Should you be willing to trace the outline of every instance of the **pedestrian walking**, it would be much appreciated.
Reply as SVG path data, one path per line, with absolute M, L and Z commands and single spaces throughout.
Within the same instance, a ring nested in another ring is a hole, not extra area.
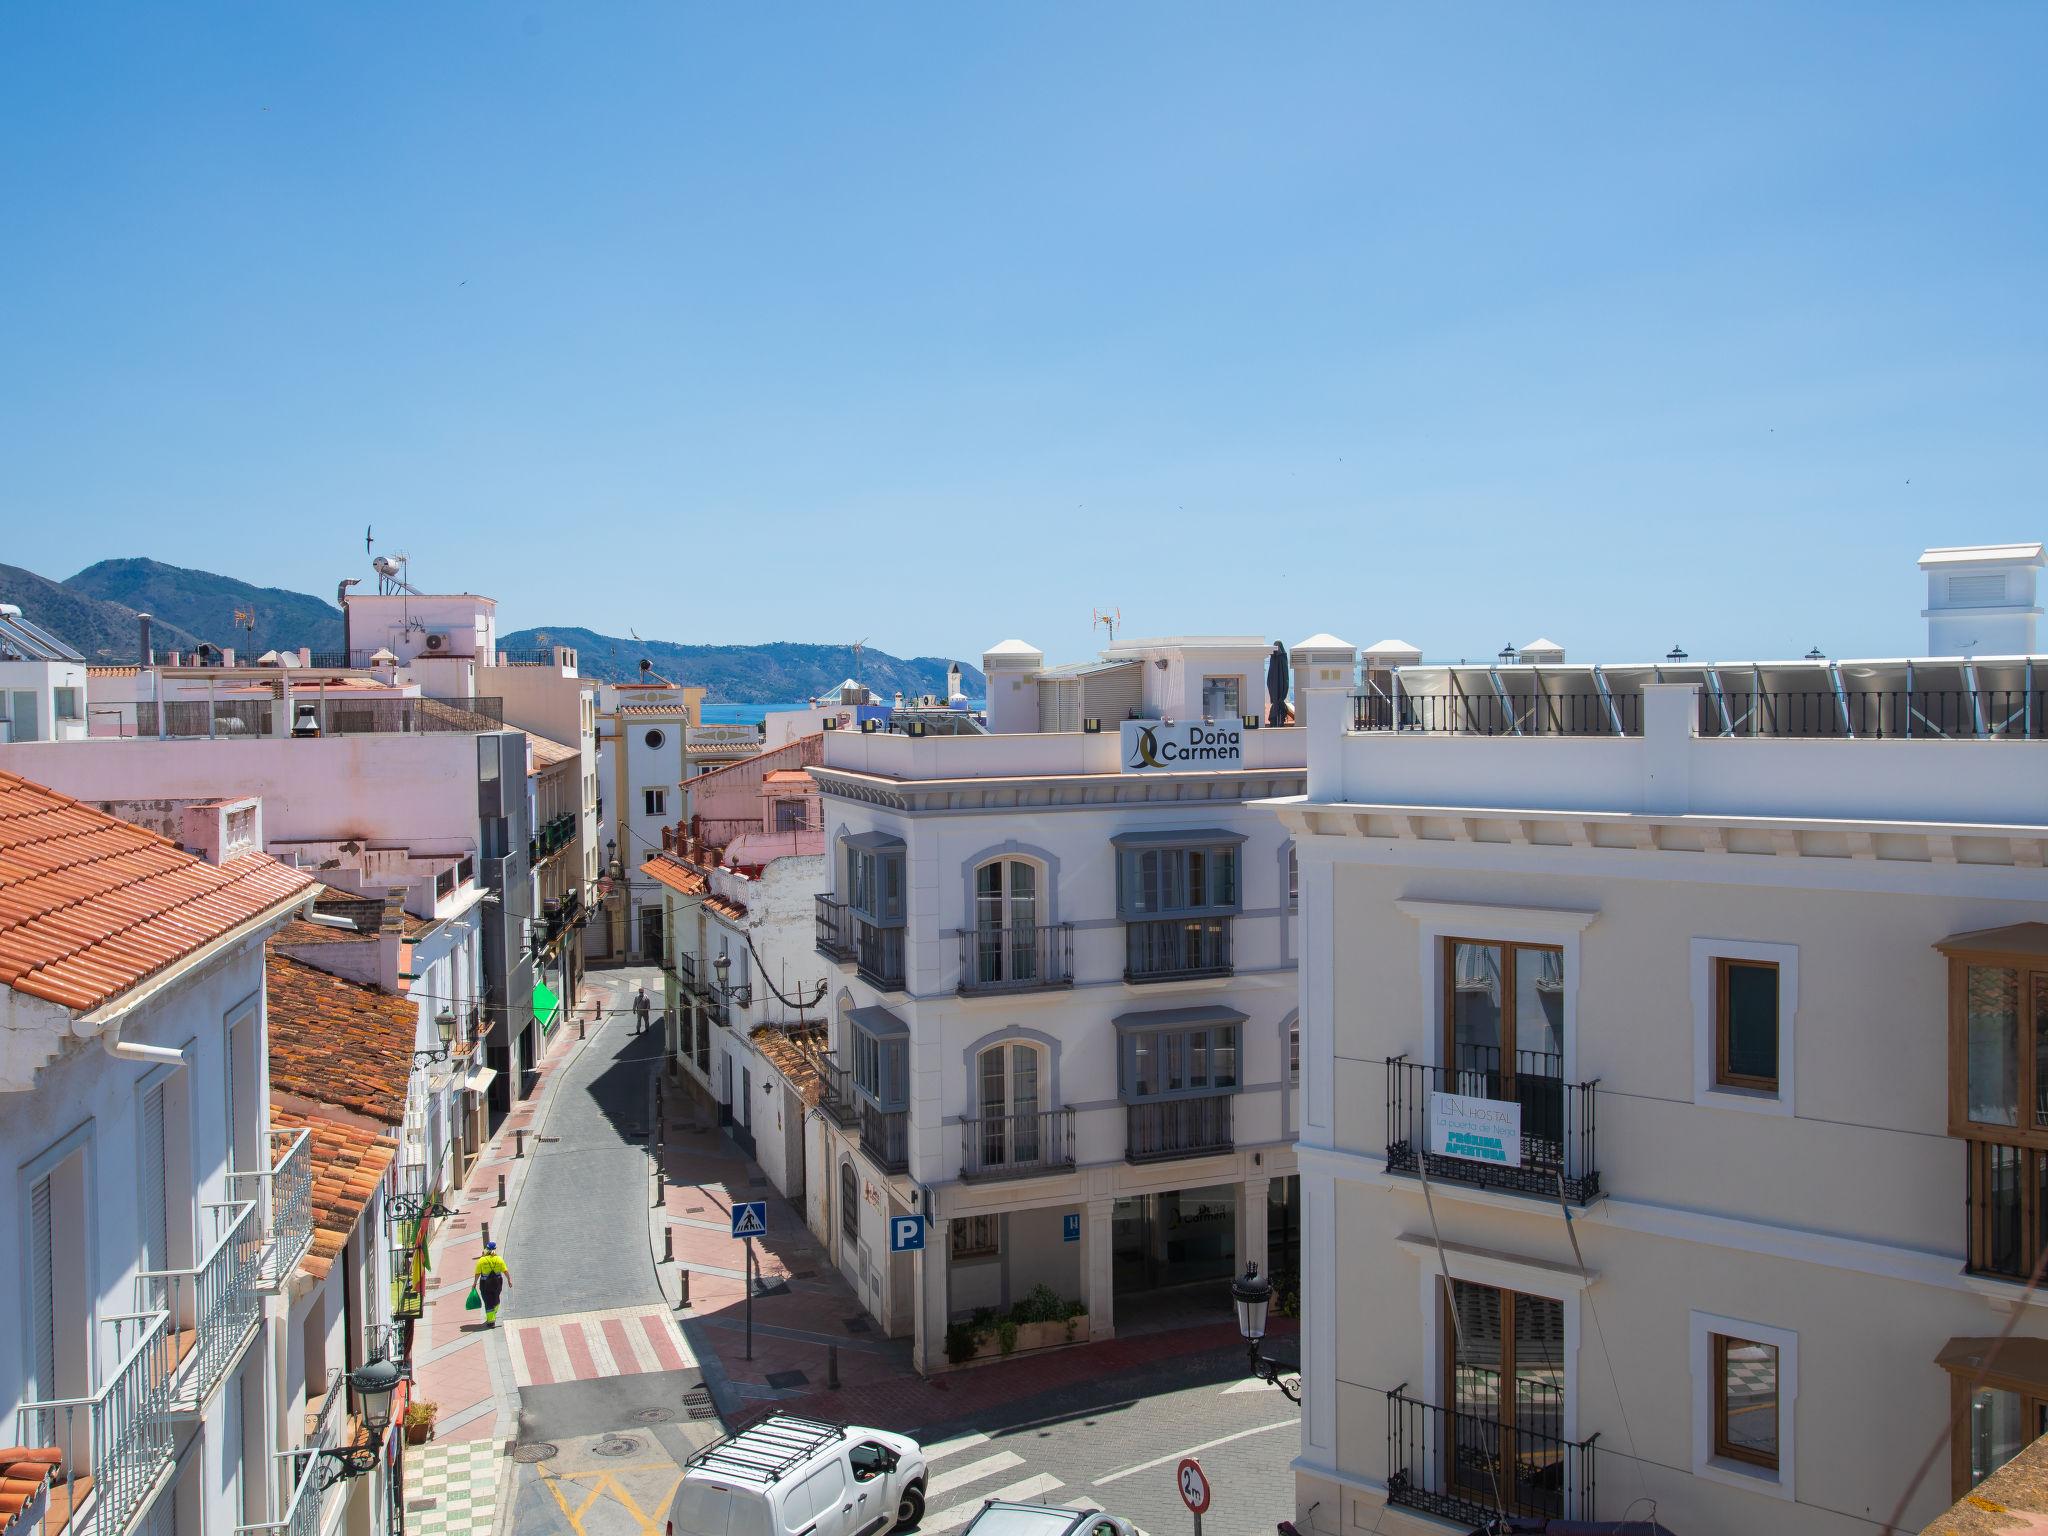
M 643 1032 L 647 1029 L 650 1019 L 651 1003 L 643 983 L 639 988 L 632 1006 L 636 1022 L 635 1029 L 636 1034 Z
M 487 1241 L 474 1269 L 474 1283 L 481 1297 L 486 1316 L 484 1325 L 495 1328 L 503 1290 L 509 1283 L 509 1269 L 502 1257 L 498 1254 L 495 1242 Z

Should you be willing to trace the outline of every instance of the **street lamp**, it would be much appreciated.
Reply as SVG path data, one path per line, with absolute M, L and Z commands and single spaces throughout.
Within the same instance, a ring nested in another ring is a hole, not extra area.
M 1247 1264 L 1243 1275 L 1232 1281 L 1231 1290 L 1241 1334 L 1247 1343 L 1249 1363 L 1253 1377 L 1277 1386 L 1291 1402 L 1299 1403 L 1300 1379 L 1298 1371 L 1289 1376 L 1283 1376 L 1284 1365 L 1260 1354 L 1260 1341 L 1264 1338 L 1272 1291 L 1271 1283 L 1260 1275 L 1256 1262 Z
M 404 1374 L 396 1362 L 377 1357 L 346 1377 L 349 1386 L 361 1400 L 364 1437 L 344 1448 L 319 1451 L 325 1469 L 322 1487 L 374 1471 L 381 1459 L 383 1442 L 391 1421 L 391 1400 Z
M 413 1062 L 415 1067 L 447 1060 L 455 1037 L 457 1021 L 452 1007 L 443 1007 L 436 1016 L 435 1025 L 440 1044 L 437 1048 L 413 1051 Z
M 712 963 L 715 977 L 714 987 L 721 1000 L 728 1003 L 735 1002 L 742 1008 L 751 1007 L 751 985 L 744 983 L 735 988 L 728 984 L 731 962 L 728 954 L 721 952 Z

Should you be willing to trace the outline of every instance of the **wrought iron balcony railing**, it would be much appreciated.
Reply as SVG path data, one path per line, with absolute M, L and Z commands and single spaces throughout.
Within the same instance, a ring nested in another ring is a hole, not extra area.
M 859 1105 L 855 1095 L 851 1067 L 842 1064 L 830 1052 L 820 1052 L 813 1062 L 820 1075 L 822 1086 L 821 1106 L 841 1128 L 849 1128 L 858 1121 Z
M 1550 1052 L 1517 1052 L 1513 1075 L 1505 1074 L 1499 1049 L 1467 1048 L 1462 1051 L 1468 1062 L 1463 1068 L 1434 1067 L 1397 1057 L 1387 1062 L 1387 1172 L 1414 1174 L 1420 1161 L 1431 1179 L 1556 1199 L 1585 1205 L 1603 1194 L 1596 1156 L 1596 1081 L 1567 1085 L 1558 1074 L 1562 1059 Z M 1431 1107 L 1435 1094 L 1450 1094 L 1517 1105 L 1520 1125 L 1518 1160 L 1498 1162 L 1431 1151 Z
M 964 995 L 1006 993 L 1063 988 L 1073 985 L 1072 924 L 1030 925 L 960 931 L 960 977 L 957 990 Z
M 266 1522 L 235 1527 L 235 1536 L 320 1536 L 329 1488 L 336 1486 L 320 1472 L 320 1451 L 340 1446 L 340 1431 L 344 1421 L 341 1406 L 346 1395 L 342 1385 L 342 1372 L 337 1368 L 329 1372 L 318 1410 L 313 1413 L 304 1445 L 277 1455 L 278 1462 L 289 1466 L 290 1486 L 277 1519 Z
M 165 1411 L 178 1414 L 199 1414 L 226 1375 L 239 1361 L 258 1331 L 261 1319 L 264 1239 L 255 1201 L 206 1202 L 202 1207 L 214 1229 L 213 1238 L 197 1263 L 190 1268 L 141 1272 L 137 1278 L 137 1312 L 166 1314 L 178 1357 Z
M 1553 1431 L 1561 1424 L 1561 1397 L 1539 1393 L 1519 1406 L 1528 1426 L 1475 1414 L 1445 1410 L 1408 1397 L 1405 1384 L 1388 1394 L 1388 1501 L 1468 1527 L 1487 1527 L 1503 1513 L 1540 1519 L 1593 1520 L 1596 1500 L 1595 1435 L 1583 1441 L 1568 1441 Z
M 267 1169 L 229 1172 L 229 1193 L 235 1198 L 253 1203 L 257 1211 L 259 1250 L 255 1288 L 265 1292 L 278 1292 L 288 1283 L 309 1248 L 312 1235 L 312 1176 L 310 1131 L 304 1128 L 279 1128 L 268 1132 L 270 1165 Z
M 905 979 L 905 929 L 898 927 L 880 927 L 855 917 L 855 972 L 872 985 L 889 990 L 902 990 Z
M 1232 1094 L 1225 1093 L 1128 1103 L 1127 1107 L 1127 1162 L 1142 1163 L 1232 1150 Z
M 1228 976 L 1233 973 L 1229 916 L 1130 921 L 1125 924 L 1126 958 L 1124 978 L 1127 983 L 1138 984 Z
M 1389 694 L 1376 692 L 1352 696 L 1352 730 L 1356 732 L 1408 732 L 1494 736 L 1635 736 L 1641 734 L 1641 694 L 1631 693 L 1524 693 Z
M 143 1507 L 169 1482 L 175 1465 L 175 1431 L 170 1408 L 173 1380 L 178 1364 L 178 1342 L 167 1314 L 161 1311 L 102 1319 L 113 1334 L 112 1365 L 99 1389 L 88 1396 L 25 1402 L 17 1412 L 15 1438 L 20 1445 L 55 1449 L 62 1460 L 43 1516 L 46 1526 L 70 1536 L 124 1536 Z
M 828 959 L 847 963 L 855 958 L 849 917 L 845 904 L 820 893 L 814 899 L 817 951 Z
M 1071 1171 L 1075 1166 L 1074 1137 L 1074 1113 L 1069 1107 L 1014 1115 L 984 1117 L 962 1120 L 961 1179 L 986 1181 Z
M 862 1150 L 882 1171 L 894 1173 L 906 1172 L 908 1167 L 908 1111 L 903 1109 L 885 1110 L 863 1098 L 860 1103 L 860 1129 Z

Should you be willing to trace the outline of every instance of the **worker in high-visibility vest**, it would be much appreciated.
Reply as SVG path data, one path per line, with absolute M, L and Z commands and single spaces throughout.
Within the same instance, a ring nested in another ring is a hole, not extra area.
M 503 1290 L 509 1283 L 509 1268 L 498 1252 L 494 1242 L 487 1241 L 474 1269 L 474 1280 L 484 1305 L 486 1326 L 495 1327 Z

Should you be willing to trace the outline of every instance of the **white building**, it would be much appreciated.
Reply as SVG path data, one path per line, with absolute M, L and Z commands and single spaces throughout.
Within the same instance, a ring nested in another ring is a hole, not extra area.
M 87 667 L 80 652 L 25 617 L 18 605 L 0 603 L 0 742 L 56 741 L 80 738 L 86 734 Z
M 1613 1520 L 1651 1508 L 1669 1530 L 1847 1536 L 1882 1524 L 1930 1448 L 1943 1455 L 1902 1511 L 1911 1530 L 2039 1431 L 2048 1392 L 2048 1297 L 2022 1284 L 2048 1246 L 2048 1141 L 2035 1125 L 2029 1018 L 2048 1019 L 2048 663 L 2039 658 L 1738 664 L 1371 666 L 1351 707 L 1352 652 L 1335 646 L 1308 703 L 1307 794 L 1277 807 L 1299 850 L 1306 1241 L 1303 1426 L 1295 1519 L 1305 1533 L 1464 1531 L 1498 1511 Z M 2018 1306 L 2015 1343 L 1990 1347 Z
M 828 889 L 817 898 L 816 947 L 834 965 L 828 1054 L 816 1063 L 821 1112 L 812 1118 L 804 1181 L 812 1222 L 868 1309 L 891 1335 L 912 1337 L 921 1370 L 998 1349 L 1013 1320 L 1019 1349 L 1113 1336 L 1121 1319 L 1169 1307 L 1227 1317 L 1226 1282 L 1244 1255 L 1291 1270 L 1297 1209 L 1292 1141 L 1298 1091 L 1290 1066 L 1296 991 L 1289 848 L 1277 820 L 1257 803 L 1303 784 L 1304 733 L 1247 725 L 1265 716 L 1268 643 L 1256 637 L 1121 642 L 1084 669 L 1048 671 L 1035 647 L 1009 641 L 987 653 L 989 734 L 828 730 L 816 776 L 824 798 Z M 898 1229 L 917 1235 L 928 1217 L 922 1250 L 903 1251 Z
M 607 898 L 608 922 L 592 925 L 585 938 L 593 958 L 655 962 L 663 952 L 663 889 L 640 870 L 643 862 L 661 848 L 661 832 L 678 817 L 682 783 L 690 774 L 687 740 L 689 728 L 697 724 L 704 690 L 655 680 L 650 670 L 643 668 L 643 683 L 600 685 L 597 703 L 598 782 L 600 787 L 599 835 L 605 846 L 605 866 L 615 883 Z
M 275 1456 L 299 1444 L 280 1432 L 284 1402 L 267 1339 L 284 1318 L 284 1292 L 311 1238 L 311 1155 L 304 1135 L 273 1135 L 268 1120 L 264 939 L 310 901 L 316 883 L 264 856 L 252 822 L 229 823 L 200 856 L 13 775 L 0 772 L 0 865 L 10 869 L 0 931 L 0 1195 L 0 1440 L 57 1451 L 55 1485 L 31 1504 L 28 1530 L 204 1536 L 270 1521 L 293 1493 Z

